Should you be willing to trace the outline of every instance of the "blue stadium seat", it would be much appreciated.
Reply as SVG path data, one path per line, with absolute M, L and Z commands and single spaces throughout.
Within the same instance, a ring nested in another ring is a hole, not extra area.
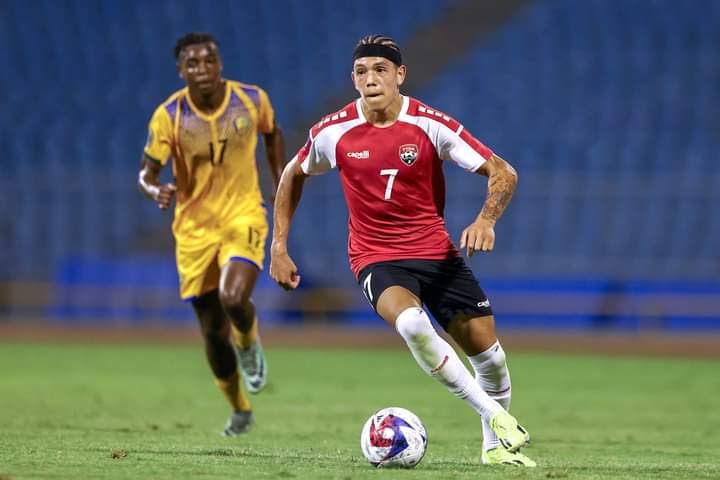
M 720 2 L 697 0 L 679 8 L 672 1 L 625 2 L 618 0 L 539 0 L 530 4 L 491 36 L 483 38 L 415 96 L 455 116 L 483 141 L 517 166 L 521 176 L 520 191 L 498 230 L 498 258 L 481 258 L 483 275 L 527 274 L 531 270 L 557 274 L 607 274 L 651 277 L 717 275 L 720 216 L 716 215 L 718 177 L 718 138 Z M 0 42 L 24 47 L 2 49 L 0 60 L 13 67 L 0 73 L 0 85 L 7 94 L 0 112 L 0 128 L 13 134 L 0 140 L 4 193 L 19 217 L 1 241 L 13 249 L 32 249 L 34 256 L 16 255 L 0 276 L 50 275 L 66 256 L 82 253 L 133 256 L 144 252 L 151 236 L 168 236 L 168 219 L 135 191 L 138 160 L 152 109 L 180 85 L 171 54 L 176 37 L 190 30 L 212 30 L 222 43 L 226 76 L 261 85 L 270 93 L 280 123 L 288 128 L 308 129 L 320 107 L 349 85 L 349 52 L 361 34 L 384 32 L 403 42 L 455 2 L 420 0 L 351 2 L 284 0 L 270 2 L 215 1 L 212 8 L 194 9 L 188 0 L 108 2 L 4 1 L 0 18 Z M 294 226 L 298 263 L 319 283 L 351 285 L 345 252 L 347 211 L 340 201 L 340 183 L 335 173 L 311 180 Z M 448 167 L 447 225 L 455 239 L 485 198 L 476 177 Z
M 508 216 L 522 215 L 524 219 L 506 219 L 513 239 L 512 247 L 535 259 L 535 269 L 563 274 L 568 267 L 557 264 L 558 254 L 584 257 L 584 270 L 646 277 L 679 275 L 705 251 L 706 222 L 717 223 L 707 209 L 713 185 L 700 179 L 706 174 L 718 176 L 711 152 L 718 150 L 718 140 L 709 131 L 720 91 L 716 88 L 720 65 L 711 53 L 720 38 L 720 19 L 717 1 L 697 1 L 689 8 L 675 9 L 669 1 L 639 2 L 559 0 L 535 2 L 492 37 L 484 41 L 419 93 L 422 99 L 457 116 L 483 140 L 517 166 L 521 174 L 520 190 Z M 538 185 L 527 177 L 545 180 L 546 193 L 537 196 Z M 504 267 L 490 274 L 508 274 Z M 691 184 L 699 185 L 694 200 Z M 675 187 L 678 183 L 686 182 L 679 193 Z M 482 116 L 474 113 L 482 105 Z

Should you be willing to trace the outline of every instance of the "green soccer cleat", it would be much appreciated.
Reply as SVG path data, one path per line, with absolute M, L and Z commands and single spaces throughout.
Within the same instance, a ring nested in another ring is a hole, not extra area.
M 247 391 L 252 394 L 257 394 L 264 388 L 267 382 L 267 365 L 265 359 L 264 352 L 258 335 L 255 342 L 249 348 L 245 349 L 236 344 L 236 350 L 239 362 L 238 362 Z
M 503 447 L 498 447 L 487 451 L 483 451 L 481 455 L 481 460 L 484 465 L 506 465 L 530 467 L 536 467 L 536 463 L 528 457 L 518 452 L 511 452 Z
M 232 414 L 228 420 L 224 429 L 221 435 L 228 437 L 234 437 L 248 432 L 254 422 L 252 411 L 241 411 Z
M 523 427 L 519 425 L 516 419 L 505 410 L 501 410 L 490 419 L 490 426 L 497 436 L 502 446 L 510 452 L 515 452 L 530 441 L 529 433 Z

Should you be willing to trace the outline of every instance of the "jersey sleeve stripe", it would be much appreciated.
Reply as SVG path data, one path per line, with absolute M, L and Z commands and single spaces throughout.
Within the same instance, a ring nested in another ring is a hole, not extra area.
M 171 119 L 175 117 L 176 112 L 178 105 L 178 103 L 176 99 L 175 99 L 164 106 L 168 114 Z
M 303 173 L 307 175 L 309 175 L 309 163 L 307 160 L 307 155 L 304 155 L 304 158 L 301 158 L 301 155 L 299 151 L 291 161 L 299 161 L 300 163 L 300 167 Z
M 248 86 L 241 86 L 241 90 L 249 97 L 258 109 L 260 108 L 260 97 L 259 90 L 256 88 Z
M 458 135 L 460 139 L 476 152 L 482 156 L 484 160 L 488 160 L 492 157 L 493 153 L 491 149 L 487 147 L 483 144 L 477 139 L 465 130 Z
M 296 156 L 304 173 L 311 175 L 318 175 L 336 167 L 337 163 L 336 154 L 337 145 L 344 134 L 349 130 L 365 122 L 364 118 L 358 112 L 354 101 L 340 110 L 325 116 L 318 122 L 310 128 L 308 138 L 305 144 L 298 152 Z
M 439 157 L 443 160 L 449 160 L 464 169 L 473 172 L 480 168 L 492 155 L 492 151 L 477 140 L 457 121 L 442 113 L 421 104 L 417 103 L 414 108 L 410 108 L 408 112 L 400 115 L 400 120 L 413 124 L 424 130 L 434 145 Z

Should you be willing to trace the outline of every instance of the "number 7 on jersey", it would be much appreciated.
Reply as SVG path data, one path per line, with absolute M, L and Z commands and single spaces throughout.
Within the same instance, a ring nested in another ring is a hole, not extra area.
M 388 181 L 385 192 L 384 200 L 390 200 L 391 198 L 392 190 L 396 175 L 398 174 L 399 169 L 383 169 L 379 172 L 381 176 L 388 176 Z

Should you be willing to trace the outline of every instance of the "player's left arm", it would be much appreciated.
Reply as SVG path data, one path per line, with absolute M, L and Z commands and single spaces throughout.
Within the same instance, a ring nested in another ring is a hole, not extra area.
M 259 130 L 262 132 L 265 144 L 266 155 L 273 181 L 273 190 L 272 201 L 273 201 L 279 185 L 280 180 L 285 164 L 285 145 L 283 133 L 277 124 L 273 108 L 268 95 L 263 89 L 258 88 L 259 102 Z
M 277 191 L 284 166 L 285 152 L 285 145 L 283 132 L 275 123 L 271 132 L 263 134 L 267 159 L 273 180 L 273 199 Z
M 493 251 L 495 240 L 494 225 L 506 209 L 514 193 L 518 180 L 517 172 L 509 163 L 497 155 L 493 153 L 475 172 L 488 178 L 488 191 L 483 207 L 473 223 L 463 230 L 460 242 L 460 248 L 466 248 L 467 256 L 472 256 L 475 251 Z

